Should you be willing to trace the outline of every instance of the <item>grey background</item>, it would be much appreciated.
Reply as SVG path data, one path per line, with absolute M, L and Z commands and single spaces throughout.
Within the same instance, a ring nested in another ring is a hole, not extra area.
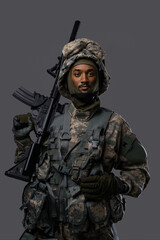
M 21 202 L 21 196 L 25 183 L 4 176 L 4 171 L 13 165 L 15 147 L 11 130 L 12 126 L 12 119 L 14 115 L 28 112 L 29 108 L 16 100 L 12 96 L 13 91 L 21 86 L 33 91 L 35 90 L 48 96 L 54 80 L 46 73 L 46 69 L 56 63 L 56 58 L 60 53 L 63 46 L 68 40 L 74 21 L 77 19 L 81 20 L 81 26 L 78 34 L 78 38 L 85 37 L 92 39 L 100 43 L 100 44 L 106 52 L 106 65 L 111 77 L 111 83 L 108 92 L 104 94 L 101 98 L 102 105 L 111 109 L 123 116 L 129 123 L 133 131 L 147 149 L 151 176 L 151 180 L 148 187 L 138 199 L 127 197 L 127 208 L 124 220 L 117 224 L 117 229 L 121 240 L 160 240 L 159 223 L 159 216 L 160 212 L 159 207 L 160 198 L 159 189 L 159 168 L 160 166 L 159 155 L 159 62 L 160 50 L 159 45 L 160 41 L 159 26 L 160 19 L 159 14 L 159 10 L 160 6 L 159 1 L 138 0 L 114 1 L 102 0 L 98 1 L 48 0 L 44 1 L 40 0 L 30 0 L 26 1 L 18 0 L 0 0 L 0 80 L 1 86 L 0 101 L 1 121 L 0 128 L 1 150 L 0 199 L 0 240 L 18 240 L 23 230 L 21 222 L 23 214 L 19 209 Z

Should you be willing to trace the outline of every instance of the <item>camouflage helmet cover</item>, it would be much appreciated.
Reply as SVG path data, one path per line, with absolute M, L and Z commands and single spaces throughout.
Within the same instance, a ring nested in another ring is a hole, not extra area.
M 67 43 L 64 47 L 62 51 L 64 59 L 60 70 L 58 84 L 58 88 L 60 93 L 65 97 L 70 99 L 70 94 L 68 90 L 67 85 L 66 76 L 74 62 L 79 59 L 82 58 L 88 58 L 94 61 L 97 65 L 102 74 L 100 80 L 101 82 L 99 91 L 99 95 L 106 91 L 108 87 L 110 78 L 103 62 L 105 58 L 105 54 L 99 44 L 93 41 L 86 38 L 80 38 L 82 39 L 77 39 L 71 42 Z

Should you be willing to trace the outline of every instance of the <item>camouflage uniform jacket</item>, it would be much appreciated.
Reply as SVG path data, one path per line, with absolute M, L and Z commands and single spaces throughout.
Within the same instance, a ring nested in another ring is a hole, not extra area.
M 105 133 L 105 143 L 102 150 L 101 161 L 104 171 L 110 172 L 114 169 L 120 170 L 120 178 L 128 185 L 129 189 L 126 194 L 137 198 L 146 186 L 149 180 L 149 176 L 145 152 L 136 137 L 132 132 L 127 123 L 121 116 L 116 113 L 113 113 L 109 121 L 109 123 Z M 78 112 L 71 104 L 69 111 L 71 115 L 70 132 L 71 138 L 69 144 L 69 150 L 80 141 L 82 137 L 85 133 L 89 122 L 89 119 L 93 117 L 94 114 L 97 109 L 93 109 L 87 112 Z M 45 150 L 48 142 L 48 140 L 44 142 L 44 151 L 41 152 L 40 163 L 37 169 L 36 174 L 36 178 L 39 183 L 49 182 L 52 190 L 55 190 L 56 186 L 58 189 L 62 179 L 59 180 L 59 184 L 55 185 L 52 177 L 50 177 L 51 171 L 51 161 L 50 157 L 53 157 L 49 154 L 46 154 Z M 77 220 L 76 225 L 74 225 L 75 221 L 75 217 L 77 213 L 73 214 L 75 208 L 75 204 L 72 209 L 72 200 L 75 202 L 75 198 L 70 200 L 67 204 L 69 219 L 65 220 L 71 222 L 73 232 L 75 233 L 80 231 L 85 232 L 89 224 L 87 220 L 83 221 L 84 217 L 82 213 L 82 217 L 78 211 L 79 218 L 76 218 Z M 39 211 L 43 210 L 40 218 L 36 211 L 37 216 L 35 222 L 37 228 L 44 229 L 44 226 L 49 228 L 50 223 L 49 222 L 48 216 L 46 216 L 47 208 L 42 206 Z M 99 206 L 99 211 L 105 212 L 105 206 L 102 201 L 102 206 L 95 205 L 96 209 L 92 208 L 93 212 L 92 217 L 96 219 L 97 216 L 97 223 L 95 223 L 95 229 L 99 230 L 98 229 L 108 224 L 108 219 L 104 218 L 103 225 L 101 219 L 102 221 L 103 216 L 96 215 L 96 210 Z M 16 153 L 16 160 L 24 153 L 25 149 L 29 146 L 28 144 L 32 142 L 31 139 L 27 139 L 16 142 L 18 146 Z M 139 152 L 134 151 L 133 145 L 136 141 L 139 144 L 140 148 L 138 151 L 143 151 L 143 156 L 139 158 Z M 76 197 L 78 209 L 83 207 L 78 205 L 80 201 L 85 201 L 83 193 Z M 24 203 L 26 203 L 31 197 L 30 189 L 29 192 L 24 190 Z M 30 229 L 34 228 L 33 224 L 28 224 L 27 221 L 24 221 L 24 226 Z M 57 172 L 55 176 L 57 180 L 60 174 Z M 32 209 L 31 214 L 33 218 L 34 209 Z M 68 192 L 66 188 L 63 196 Z M 56 198 L 60 198 L 58 194 L 56 194 Z M 42 197 L 42 200 L 37 202 L 44 202 Z M 69 177 L 69 181 L 72 182 L 70 178 Z M 100 219 L 101 224 L 98 223 Z M 36 202 L 36 209 L 38 209 L 37 206 Z M 107 211 L 105 214 L 108 215 Z

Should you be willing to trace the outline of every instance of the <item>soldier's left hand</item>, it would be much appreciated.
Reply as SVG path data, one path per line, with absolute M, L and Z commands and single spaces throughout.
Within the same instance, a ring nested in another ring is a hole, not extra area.
M 26 113 L 28 114 L 16 115 L 13 119 L 13 126 L 12 130 L 14 134 L 15 139 L 23 139 L 29 136 L 29 134 L 34 128 L 34 124 L 31 113 Z
M 105 172 L 104 175 L 100 176 L 96 175 L 97 176 L 91 176 L 83 178 L 80 179 L 80 185 L 82 193 L 84 193 L 85 197 L 88 199 L 95 200 L 102 199 L 106 199 L 110 198 L 115 195 L 121 193 L 123 193 L 125 189 L 125 186 L 123 182 L 117 177 L 112 173 L 109 173 Z

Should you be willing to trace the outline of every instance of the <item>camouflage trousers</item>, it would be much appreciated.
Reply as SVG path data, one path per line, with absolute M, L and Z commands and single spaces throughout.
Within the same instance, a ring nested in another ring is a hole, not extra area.
M 58 229 L 55 234 L 54 238 L 49 237 L 46 235 L 37 231 L 33 234 L 35 236 L 35 240 L 40 240 L 44 239 L 49 240 L 55 239 L 56 240 L 93 240 L 114 240 L 113 232 L 111 227 L 106 227 L 100 230 L 93 233 L 89 232 L 85 233 L 74 234 L 76 235 L 70 233 L 69 223 L 59 223 Z M 30 240 L 34 238 L 29 238 L 23 237 L 19 240 Z

